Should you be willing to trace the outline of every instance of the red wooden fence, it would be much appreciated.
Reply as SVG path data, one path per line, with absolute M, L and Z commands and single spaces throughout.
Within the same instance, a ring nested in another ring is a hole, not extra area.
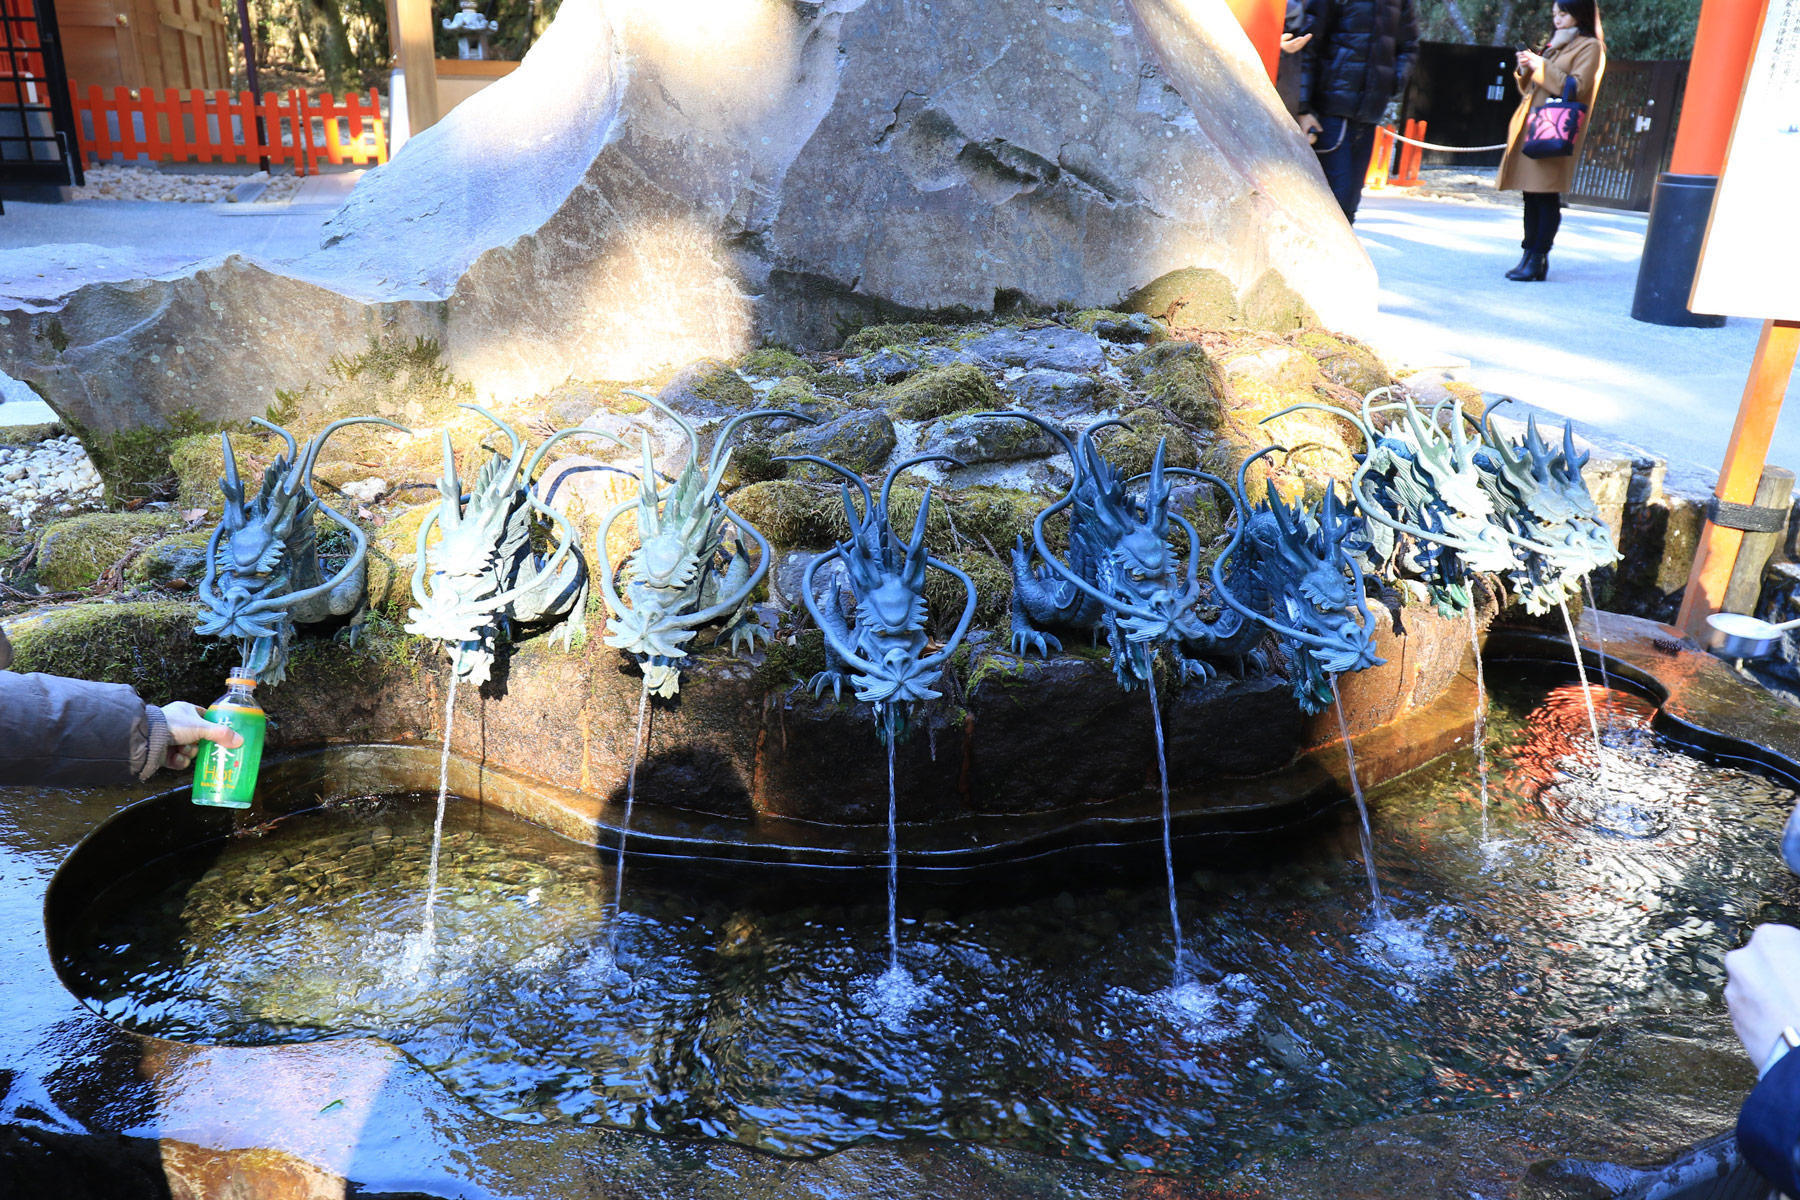
M 167 90 L 87 87 L 71 84 L 80 143 L 91 164 L 113 160 L 255 162 L 267 156 L 271 164 L 290 163 L 298 176 L 317 172 L 321 164 L 378 164 L 387 162 L 386 132 L 377 93 L 313 96 L 298 90 L 265 93 L 258 104 L 246 90 L 234 99 L 229 91 Z

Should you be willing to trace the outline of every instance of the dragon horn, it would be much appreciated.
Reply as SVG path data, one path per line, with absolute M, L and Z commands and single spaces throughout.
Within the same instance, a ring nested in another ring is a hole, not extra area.
M 727 421 L 715 441 L 709 469 L 716 473 L 720 455 L 739 426 L 751 420 L 778 417 L 794 419 L 810 424 L 817 424 L 817 418 L 791 410 L 777 409 L 760 409 L 740 414 Z
M 431 528 L 439 522 L 440 514 L 450 501 L 446 500 L 445 504 L 429 513 L 421 523 L 415 542 L 415 566 L 411 582 L 411 593 L 422 608 L 429 603 L 429 590 L 427 586 L 427 567 L 428 561 L 427 542 Z
M 916 517 L 913 532 L 906 548 L 904 576 L 910 588 L 916 592 L 922 587 L 925 568 L 925 541 L 931 497 L 931 487 L 927 485 Z
M 533 479 L 547 452 L 560 441 L 571 436 L 592 436 L 609 441 L 622 448 L 628 448 L 622 438 L 607 431 L 587 428 L 582 426 L 574 426 L 557 431 L 544 441 L 533 454 L 525 467 L 524 478 L 527 482 Z
M 1323 412 L 1346 419 L 1356 426 L 1368 445 L 1372 446 L 1375 440 L 1372 424 L 1356 414 L 1337 407 L 1315 402 L 1301 402 L 1287 407 L 1260 420 L 1258 424 L 1266 424 L 1280 417 L 1302 410 L 1313 410 Z M 1365 406 L 1365 418 L 1369 414 Z
M 1591 453 L 1583 452 L 1578 456 L 1573 443 L 1573 436 L 1572 422 L 1565 421 L 1563 455 L 1572 479 L 1579 478 L 1581 469 L 1591 457 Z
M 867 483 L 862 477 L 837 463 L 817 455 L 772 456 L 771 462 L 798 462 L 811 463 L 825 468 L 843 477 L 849 483 L 854 484 L 863 495 L 865 512 L 872 512 L 874 508 L 874 501 Z M 856 528 L 860 523 L 861 518 L 856 515 L 853 509 L 846 508 L 851 515 L 851 527 Z
M 596 555 L 600 569 L 596 574 L 601 585 L 603 597 L 614 616 L 623 619 L 630 611 L 620 597 L 614 579 L 614 571 L 607 548 L 610 529 L 624 513 L 634 506 L 638 501 L 626 500 L 614 506 L 599 522 L 597 538 Z
M 439 482 L 439 489 L 443 497 L 441 506 L 444 513 L 444 524 L 447 530 L 456 528 L 460 524 L 461 514 L 461 485 L 456 466 L 451 436 L 447 429 L 442 432 L 442 450 L 444 473 Z
M 459 407 L 478 413 L 484 417 L 508 438 L 512 448 L 508 471 L 504 477 L 496 475 L 494 483 L 496 490 L 510 490 L 516 480 L 526 452 L 526 444 L 516 431 L 484 407 L 470 403 L 460 403 Z
M 362 416 L 342 419 L 332 422 L 308 442 L 303 454 L 304 461 L 299 472 L 295 475 L 296 480 L 303 480 L 307 491 L 315 495 L 312 482 L 312 474 L 320 452 L 327 439 L 336 431 L 347 426 L 366 423 L 383 425 L 402 432 L 411 433 L 408 428 L 389 419 L 373 416 Z
M 974 582 L 965 572 L 947 563 L 932 557 L 927 557 L 925 563 L 953 576 L 965 589 L 964 609 L 957 626 L 938 652 L 919 661 L 916 669 L 921 672 L 932 670 L 947 662 L 966 635 L 976 610 L 977 594 Z
M 309 589 L 259 601 L 249 607 L 248 612 L 281 611 L 290 609 L 336 589 L 346 582 L 357 567 L 366 564 L 367 537 L 356 523 L 321 501 L 315 500 L 318 509 L 350 533 L 355 544 L 343 567 L 330 579 Z
M 212 532 L 207 547 L 207 567 L 199 588 L 199 594 L 205 608 L 216 609 L 220 603 L 220 599 L 214 587 L 217 576 L 217 551 L 221 536 L 226 529 L 222 521 Z
M 242 507 L 244 498 L 244 488 L 240 477 L 233 447 L 227 432 L 220 432 L 224 472 L 220 482 L 222 495 L 226 498 L 221 524 L 230 526 L 234 531 L 243 525 Z
M 1076 457 L 1076 447 L 1062 427 L 1032 413 L 1012 410 L 1004 411 L 987 411 L 970 414 L 976 418 L 1007 418 L 1022 419 L 1037 425 L 1056 439 L 1073 461 Z
M 251 423 L 260 425 L 283 438 L 287 446 L 287 456 L 290 462 L 296 462 L 299 457 L 299 450 L 295 439 L 291 432 L 282 427 L 262 418 L 254 416 L 250 418 Z
M 1286 454 L 1286 448 L 1272 443 L 1247 458 L 1240 466 L 1237 481 L 1237 493 L 1239 497 L 1247 496 L 1246 485 L 1247 474 L 1248 470 L 1253 463 L 1265 455 L 1279 451 Z
M 962 461 L 951 456 L 940 454 L 924 454 L 902 461 L 890 469 L 883 483 L 880 502 L 881 508 L 886 511 L 892 486 L 898 474 L 912 466 L 931 461 L 941 461 L 960 467 L 965 465 Z
M 690 423 L 671 408 L 656 397 L 635 389 L 625 389 L 624 394 L 631 395 L 647 402 L 665 414 L 680 427 L 689 441 L 690 451 L 689 462 L 698 461 L 699 453 L 697 432 Z
M 1166 437 L 1159 440 L 1153 459 L 1146 497 L 1147 507 L 1152 524 L 1159 527 L 1166 521 L 1168 499 L 1170 488 L 1165 479 Z

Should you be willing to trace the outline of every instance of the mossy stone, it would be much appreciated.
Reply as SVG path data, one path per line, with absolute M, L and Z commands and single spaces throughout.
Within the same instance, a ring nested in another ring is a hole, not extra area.
M 841 347 L 845 353 L 858 356 L 889 347 L 904 349 L 916 346 L 919 342 L 947 337 L 950 332 L 944 325 L 929 323 L 899 323 L 868 326 L 847 338 Z
M 1165 342 L 1135 354 L 1124 362 L 1124 371 L 1139 380 L 1149 397 L 1182 421 L 1205 430 L 1216 430 L 1222 421 L 1223 376 L 1218 367 L 1198 344 L 1187 342 Z
M 210 529 L 175 535 L 153 545 L 132 561 L 126 572 L 126 579 L 137 586 L 173 590 L 185 590 L 195 587 L 204 576 L 207 563 L 207 548 L 211 534 Z
M 0 446 L 29 446 L 56 436 L 61 436 L 65 431 L 59 420 L 46 423 L 6 426 L 0 427 Z
M 206 433 L 180 438 L 170 447 L 169 460 L 177 480 L 177 503 L 184 509 L 204 508 L 216 512 L 222 508 L 222 499 L 218 484 L 224 473 L 223 451 L 218 433 Z M 248 485 L 251 489 L 256 486 L 253 480 Z
M 831 511 L 839 507 L 836 499 L 822 490 L 789 480 L 771 480 L 751 484 L 730 494 L 728 504 L 780 548 L 787 549 L 823 545 L 832 539 Z
M 1051 503 L 1051 499 L 1026 490 L 977 485 L 957 493 L 954 518 L 958 531 L 1004 556 L 1013 547 L 1017 539 L 1022 537 L 1027 545 L 1031 545 L 1033 524 L 1038 514 Z
M 849 411 L 849 407 L 840 397 L 816 392 L 810 385 L 810 379 L 794 376 L 788 376 L 781 379 L 764 397 L 761 407 L 797 411 L 821 421 L 833 420 Z
M 402 616 L 411 604 L 411 575 L 415 564 L 418 529 L 437 506 L 436 502 L 409 507 L 389 514 L 384 524 L 370 531 L 367 558 L 367 595 L 370 609 L 397 617 Z M 428 540 L 428 546 L 436 543 L 442 532 L 435 528 Z
M 1295 342 L 1316 362 L 1323 376 L 1361 396 L 1392 384 L 1392 377 L 1380 360 L 1370 349 L 1350 339 L 1313 330 L 1299 334 Z
M 739 370 L 744 374 L 753 375 L 764 378 L 797 376 L 808 377 L 818 373 L 816 368 L 789 350 L 777 347 L 764 347 L 744 356 L 739 363 Z
M 1166 443 L 1164 466 L 1199 467 L 1198 447 L 1194 439 L 1185 429 L 1170 422 L 1157 409 L 1141 408 L 1123 415 L 1129 428 L 1103 430 L 1097 437 L 1102 456 L 1127 478 L 1150 471 L 1159 443 Z
M 886 414 L 878 410 L 870 409 L 852 412 L 824 424 L 803 427 L 776 438 L 771 447 L 777 455 L 815 455 L 829 459 L 854 472 L 868 473 L 877 469 L 894 450 L 897 440 L 893 424 Z M 797 464 L 788 469 L 791 476 L 823 480 L 836 479 L 834 474 L 813 464 Z
M 1155 344 L 1169 337 L 1167 326 L 1157 318 L 1136 312 L 1130 313 L 1107 309 L 1086 309 L 1075 313 L 1067 320 L 1070 326 L 1109 341 L 1120 343 Z
M 15 652 L 11 669 L 131 685 L 146 702 L 159 704 L 184 699 L 205 704 L 217 695 L 230 652 L 220 643 L 202 642 L 194 632 L 196 605 L 168 600 L 111 603 L 84 603 L 41 609 L 6 623 L 6 632 Z
M 764 692 L 786 689 L 796 682 L 804 682 L 825 669 L 827 663 L 822 632 L 816 628 L 805 630 L 796 635 L 793 643 L 777 640 L 769 642 L 763 650 L 763 661 L 756 669 L 754 679 Z
M 143 550 L 181 528 L 181 518 L 167 511 L 128 513 L 94 513 L 55 522 L 45 528 L 38 541 L 37 582 L 53 591 L 72 591 L 95 584 L 106 570 L 135 551 Z
M 1012 590 L 1010 565 L 990 554 L 972 550 L 940 556 L 947 562 L 968 574 L 975 585 L 976 606 L 972 627 L 993 628 L 1005 622 L 1009 616 Z M 924 591 L 931 629 L 943 637 L 953 631 L 962 614 L 966 601 L 961 581 L 934 568 L 927 571 Z
M 1242 298 L 1243 324 L 1254 329 L 1281 331 L 1307 328 L 1321 324 L 1317 314 L 1300 294 L 1291 287 L 1279 271 L 1270 268 L 1260 276 Z
M 754 389 L 727 364 L 716 359 L 703 358 L 685 366 L 658 394 L 658 400 L 684 415 L 713 416 L 737 412 L 756 407 L 758 398 Z
M 883 407 L 898 420 L 929 420 L 962 412 L 1005 408 L 1005 396 L 984 371 L 972 364 L 958 362 L 923 370 L 885 390 L 882 394 Z
M 1168 272 L 1127 296 L 1122 305 L 1124 311 L 1144 314 L 1162 321 L 1171 328 L 1219 329 L 1241 324 L 1243 319 L 1235 287 L 1229 277 L 1214 269 L 1190 267 Z

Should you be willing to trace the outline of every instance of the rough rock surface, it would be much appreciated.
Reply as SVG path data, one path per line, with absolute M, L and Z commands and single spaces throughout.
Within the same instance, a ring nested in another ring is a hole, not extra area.
M 161 420 L 189 407 L 214 420 L 259 414 L 283 388 L 324 381 L 329 359 L 381 331 L 435 336 L 482 397 L 529 395 L 571 378 L 636 378 L 704 354 L 732 357 L 765 340 L 821 347 L 872 318 L 1062 302 L 1101 307 L 1161 279 L 1160 300 L 1180 306 L 1182 272 L 1205 271 L 1243 321 L 1285 321 L 1308 308 L 1331 327 L 1356 330 L 1374 310 L 1374 273 L 1227 7 L 1154 0 L 937 0 L 744 0 L 696 22 L 680 6 L 569 0 L 519 69 L 458 108 L 366 178 L 327 229 L 326 246 L 277 275 L 241 259 L 179 267 L 151 281 L 128 256 L 75 273 L 86 285 L 5 300 L 0 368 L 40 384 L 59 411 L 103 432 Z

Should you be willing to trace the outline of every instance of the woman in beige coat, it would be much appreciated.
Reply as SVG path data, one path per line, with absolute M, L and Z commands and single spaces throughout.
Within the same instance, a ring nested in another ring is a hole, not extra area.
M 1516 81 L 1523 98 L 1512 119 L 1507 147 L 1495 186 L 1502 190 L 1521 190 L 1524 195 L 1524 253 L 1519 263 L 1505 274 L 1510 281 L 1541 281 L 1547 278 L 1547 258 L 1560 223 L 1561 193 L 1570 190 L 1589 122 L 1584 119 L 1572 155 L 1534 159 L 1525 157 L 1522 150 L 1529 113 L 1545 101 L 1562 95 L 1567 79 L 1575 78 L 1574 98 L 1586 105 L 1591 116 L 1605 66 L 1605 50 L 1596 0 L 1556 0 L 1552 14 L 1556 32 L 1541 52 L 1518 51 Z

